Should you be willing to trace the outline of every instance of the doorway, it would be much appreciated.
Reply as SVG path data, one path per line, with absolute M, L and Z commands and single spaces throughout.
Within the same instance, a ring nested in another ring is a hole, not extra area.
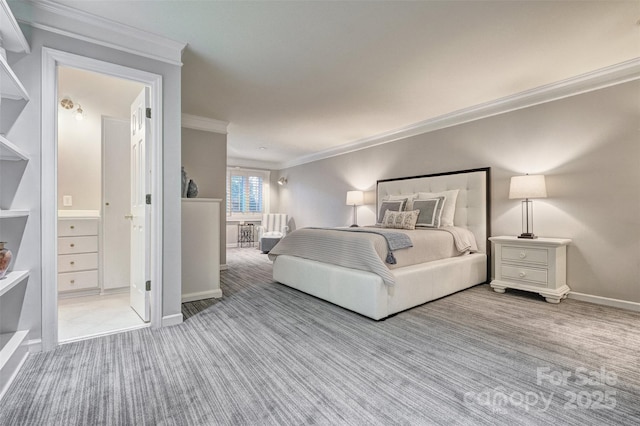
M 162 206 L 162 76 L 48 48 L 43 48 L 42 105 L 42 271 L 43 281 L 52 284 L 43 286 L 42 299 L 42 350 L 52 350 L 60 341 L 58 333 L 58 297 L 60 292 L 70 291 L 68 285 L 81 283 L 83 280 L 61 281 L 59 275 L 65 271 L 58 267 L 63 264 L 58 256 L 70 254 L 60 250 L 59 239 L 69 236 L 59 229 L 58 210 L 90 210 L 82 213 L 84 219 L 98 223 L 70 224 L 66 232 L 76 232 L 77 238 L 89 236 L 78 234 L 96 232 L 98 238 L 82 238 L 74 248 L 87 251 L 81 253 L 98 253 L 98 267 L 92 271 L 92 277 L 98 276 L 97 286 L 92 283 L 89 296 L 96 297 L 115 296 L 126 287 L 121 283 L 105 286 L 102 267 L 105 261 L 99 251 L 103 244 L 105 229 L 101 221 L 104 214 L 104 188 L 91 191 L 95 200 L 97 192 L 101 204 L 99 208 L 79 208 L 84 205 L 71 194 L 58 193 L 59 172 L 67 173 L 59 163 L 58 127 L 61 103 L 66 94 L 73 101 L 72 94 L 59 90 L 58 73 L 65 67 L 80 71 L 96 73 L 105 78 L 117 77 L 144 86 L 145 99 L 151 105 L 144 115 L 135 114 L 136 124 L 144 128 L 145 162 L 139 170 L 143 170 L 144 191 L 148 194 L 154 194 L 154 202 Z M 143 271 L 143 280 L 129 280 L 129 284 L 135 282 L 138 287 L 146 288 L 145 298 L 148 308 L 146 314 L 147 326 L 160 327 L 162 323 L 162 208 L 152 209 L 149 204 L 144 210 L 144 225 L 136 228 L 145 232 L 145 248 L 142 267 L 136 269 Z M 77 102 L 86 120 L 93 114 L 99 117 L 101 134 L 103 124 L 110 118 L 115 118 L 127 123 L 127 134 L 131 136 L 132 124 L 132 107 L 123 120 L 116 114 L 101 112 L 99 106 L 91 113 L 81 102 L 82 94 L 77 94 Z M 80 174 L 72 174 L 82 185 L 91 182 Z M 79 298 L 87 288 L 80 289 L 72 289 Z M 79 112 L 77 108 L 71 107 L 74 121 Z M 124 163 L 129 164 L 130 158 L 120 161 L 120 171 Z M 108 330 L 86 335 L 110 334 Z M 134 144 L 134 138 L 129 136 L 130 150 Z M 157 113 L 154 119 L 149 118 L 151 110 Z M 98 174 L 104 171 L 100 159 Z M 94 265 L 82 264 L 82 268 L 90 268 Z M 82 138 L 90 133 L 78 132 Z M 136 263 L 130 263 L 130 268 L 134 271 Z M 95 240 L 102 244 L 96 248 Z M 79 264 L 88 259 L 78 259 Z M 85 157 L 85 162 L 90 163 L 89 157 Z M 107 103 L 102 99 L 99 104 Z M 73 217 L 74 213 L 65 213 Z M 150 281 L 155 285 L 150 288 Z M 63 197 L 71 195 L 71 199 Z
M 139 95 L 146 92 L 145 84 L 71 67 L 59 66 L 57 71 L 58 101 L 58 166 L 57 171 L 58 213 L 58 330 L 59 342 L 71 341 L 138 328 L 149 324 L 148 304 L 132 309 L 131 278 L 136 269 L 146 268 L 146 244 L 133 243 L 132 228 L 146 229 L 144 212 L 135 216 L 138 223 L 133 224 L 133 208 L 138 207 L 139 190 L 132 194 L 136 181 L 133 171 L 140 164 L 131 164 L 131 136 L 136 135 L 140 123 L 136 106 L 132 107 Z M 144 144 L 135 147 L 136 157 L 144 157 Z M 132 253 L 132 246 L 139 252 Z

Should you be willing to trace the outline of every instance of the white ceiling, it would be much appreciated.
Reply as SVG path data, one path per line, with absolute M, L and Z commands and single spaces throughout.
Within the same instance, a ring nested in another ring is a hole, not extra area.
M 228 152 L 231 157 L 277 165 L 397 129 L 438 116 L 612 65 L 640 56 L 640 1 L 415 1 L 346 2 L 144 1 L 56 1 L 63 4 L 176 40 L 189 43 L 183 54 L 182 112 L 229 122 Z

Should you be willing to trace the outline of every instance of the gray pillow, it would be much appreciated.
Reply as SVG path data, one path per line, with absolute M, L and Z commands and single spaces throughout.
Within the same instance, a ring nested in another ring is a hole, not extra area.
M 418 199 L 414 200 L 413 205 L 414 210 L 420 210 L 416 223 L 416 227 L 423 227 L 438 228 L 440 227 L 442 211 L 444 205 L 445 197 L 443 196 L 430 199 Z
M 382 202 L 378 215 L 378 224 L 381 223 L 387 210 L 396 211 L 402 211 L 407 201 L 407 198 L 399 200 L 387 200 Z

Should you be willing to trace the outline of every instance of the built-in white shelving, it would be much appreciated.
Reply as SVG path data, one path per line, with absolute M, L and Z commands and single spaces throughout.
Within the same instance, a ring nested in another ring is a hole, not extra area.
M 23 364 L 28 354 L 28 342 L 29 330 L 24 328 L 21 324 L 20 319 L 23 298 L 13 289 L 22 283 L 26 283 L 30 271 L 12 270 L 0 282 L 0 297 L 9 304 L 15 303 L 20 305 L 3 313 L 0 340 L 0 399 L 4 395 L 13 379 Z M 7 61 L 5 51 L 20 53 L 30 53 L 30 48 L 6 1 L 0 0 L 0 100 L 3 104 L 7 101 L 29 101 L 29 94 Z M 19 146 L 9 140 L 9 129 L 6 135 L 0 135 L 0 161 L 29 161 L 29 155 Z M 30 214 L 28 209 L 10 209 L 0 210 L 0 219 L 26 217 Z M 5 128 L 10 129 L 17 116 L 10 115 L 1 117 L 10 124 Z M 13 176 L 7 181 L 14 182 L 19 186 L 21 181 L 20 176 Z M 7 168 L 7 173 L 21 173 L 18 168 Z M 22 110 L 17 110 L 18 116 Z M 31 256 L 38 256 L 35 252 Z
M 27 217 L 29 214 L 29 210 L 22 209 L 16 210 L 17 209 L 12 209 L 10 210 L 0 210 L 0 218 L 10 218 L 23 217 Z
M 29 271 L 12 271 L 8 273 L 3 279 L 0 279 L 0 297 L 6 293 L 14 287 L 19 284 L 29 276 Z
M 29 95 L 24 87 L 4 58 L 0 55 L 0 81 L 2 81 L 2 97 L 4 98 L 16 100 L 29 100 Z
M 24 151 L 7 139 L 4 136 L 0 135 L 0 160 L 11 161 L 29 161 L 29 156 Z

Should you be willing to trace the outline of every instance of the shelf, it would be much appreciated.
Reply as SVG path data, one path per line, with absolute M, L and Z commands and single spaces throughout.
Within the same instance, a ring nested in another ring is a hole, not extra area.
M 13 161 L 29 161 L 29 156 L 21 149 L 4 137 L 5 136 L 0 135 L 0 160 Z
M 20 28 L 7 3 L 6 0 L 0 0 L 0 34 L 2 41 L 2 47 L 9 51 L 30 53 L 30 48 Z
M 24 217 L 28 217 L 29 215 L 29 210 L 15 210 L 11 209 L 13 210 L 0 210 L 0 218 L 11 218 Z
M 0 81 L 2 81 L 2 86 L 0 90 L 2 98 L 17 100 L 29 100 L 29 96 L 26 90 L 4 58 L 0 55 Z
M 14 287 L 19 284 L 26 279 L 29 275 L 29 271 L 12 271 L 7 274 L 3 279 L 0 279 L 0 296 L 5 294 Z
M 0 381 L 0 398 L 2 398 L 13 378 L 20 368 L 28 355 L 28 348 L 26 341 L 29 333 L 28 329 L 11 333 L 0 334 L 0 377 L 2 377 L 2 381 Z

